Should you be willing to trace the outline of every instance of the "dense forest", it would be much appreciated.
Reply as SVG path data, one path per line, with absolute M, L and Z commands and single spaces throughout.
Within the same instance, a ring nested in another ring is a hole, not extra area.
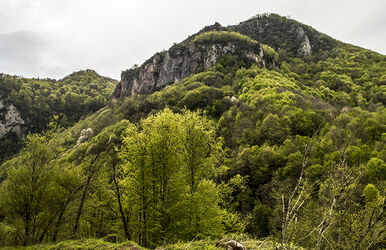
M 12 76 L 4 74 L 0 74 L 0 115 L 0 124 L 6 115 L 3 111 L 8 104 L 14 106 L 23 121 L 20 125 L 22 133 L 18 135 L 12 131 L 0 136 L 0 164 L 20 150 L 23 144 L 22 139 L 23 135 L 30 133 L 38 133 L 46 129 L 49 122 L 55 116 L 60 125 L 67 127 L 72 125 L 80 119 L 95 112 L 109 103 L 111 93 L 118 81 L 100 76 L 94 70 L 86 70 L 73 73 L 60 80 L 48 79 L 30 79 L 17 76 Z
M 225 28 L 209 26 L 182 43 L 203 43 L 236 41 L 242 46 L 261 45 L 269 68 L 234 55 L 222 55 L 213 67 L 149 94 L 138 94 L 109 103 L 108 98 L 116 82 L 110 79 L 101 80 L 91 71 L 80 72 L 60 81 L 33 80 L 1 75 L 0 96 L 13 103 L 30 120 L 31 128 L 20 150 L 0 166 L 0 246 L 37 245 L 41 247 L 63 241 L 96 238 L 104 242 L 112 242 L 110 247 L 119 248 L 119 243 L 151 248 L 221 248 L 224 240 L 236 239 L 249 248 L 270 248 L 296 249 L 381 249 L 386 247 L 385 199 L 386 191 L 386 56 L 335 40 L 295 21 L 274 14 L 257 16 L 236 26 Z M 297 49 L 286 25 L 304 28 L 314 49 L 311 55 L 297 55 Z M 269 31 L 256 36 L 250 34 L 258 21 L 264 24 L 269 21 Z

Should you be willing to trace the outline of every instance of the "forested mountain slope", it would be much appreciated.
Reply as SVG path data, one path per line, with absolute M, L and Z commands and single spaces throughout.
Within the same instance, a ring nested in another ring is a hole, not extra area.
M 86 70 L 73 73 L 60 80 L 46 79 L 30 79 L 17 76 L 12 76 L 0 73 L 0 163 L 17 152 L 20 148 L 22 144 L 22 139 L 29 133 L 38 133 L 47 128 L 48 122 L 56 116 L 62 126 L 71 126 L 81 118 L 86 116 L 98 110 L 103 107 L 110 101 L 110 97 L 112 90 L 116 84 L 116 80 L 111 79 L 100 76 L 93 70 Z
M 0 229 L 0 245 L 26 245 L 55 242 L 72 238 L 106 237 L 115 241 L 132 240 L 145 247 L 152 248 L 179 242 L 203 240 L 192 244 L 200 246 L 204 241 L 222 248 L 221 238 L 244 234 L 257 239 L 267 239 L 279 242 L 282 248 L 296 246 L 313 249 L 377 249 L 385 247 L 386 127 L 386 56 L 335 40 L 293 20 L 272 14 L 258 16 L 234 26 L 222 27 L 218 24 L 208 27 L 179 44 L 175 44 L 166 52 L 159 53 L 139 67 L 123 72 L 121 82 L 117 85 L 111 103 L 69 127 L 58 126 L 53 121 L 44 133 L 29 135 L 21 152 L 1 166 Z M 183 65 L 186 60 L 197 65 L 193 69 Z

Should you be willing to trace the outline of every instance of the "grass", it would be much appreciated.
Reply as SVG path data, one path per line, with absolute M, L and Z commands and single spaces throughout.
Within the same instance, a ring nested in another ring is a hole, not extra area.
M 230 235 L 218 240 L 209 239 L 205 239 L 188 242 L 179 242 L 158 247 L 156 250 L 188 249 L 197 250 L 215 250 L 220 249 L 222 250 L 227 249 L 227 242 L 230 240 L 235 240 L 243 245 L 246 249 L 275 250 L 283 249 L 280 243 L 268 239 L 266 240 L 259 240 L 253 239 L 245 235 Z M 105 241 L 102 239 L 81 239 L 79 240 L 68 240 L 51 244 L 39 244 L 26 247 L 6 247 L 1 249 L 8 250 L 56 250 L 67 249 L 71 250 L 80 249 L 114 249 L 121 250 L 119 249 L 138 250 L 147 250 L 139 246 L 136 243 L 129 241 L 118 243 L 113 243 Z M 304 249 L 300 247 L 286 246 L 286 249 L 297 250 Z
M 235 240 L 243 245 L 248 250 L 252 249 L 267 250 L 276 250 L 283 249 L 281 244 L 277 242 L 270 240 L 259 240 L 253 239 L 245 235 L 234 235 L 230 236 L 227 236 L 219 240 L 212 240 L 208 239 L 189 242 L 179 242 L 175 244 L 167 245 L 159 247 L 156 250 L 188 249 L 199 250 L 199 249 L 206 250 L 222 250 L 227 249 L 227 242 L 230 240 Z M 300 250 L 304 248 L 292 246 L 286 246 L 286 249 L 296 250 Z
M 120 243 L 115 243 L 107 242 L 102 239 L 81 239 L 79 240 L 67 240 L 52 244 L 40 244 L 24 247 L 7 247 L 1 249 L 8 250 L 18 249 L 23 250 L 56 250 L 67 249 L 71 250 L 82 249 L 119 249 L 140 250 L 144 249 L 133 242 L 127 241 Z

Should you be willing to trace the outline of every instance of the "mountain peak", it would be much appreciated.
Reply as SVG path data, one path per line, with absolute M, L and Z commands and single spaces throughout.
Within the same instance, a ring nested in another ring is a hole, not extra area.
M 113 99 L 140 94 L 150 93 L 184 78 L 208 69 L 214 66 L 219 59 L 224 55 L 231 55 L 235 56 L 241 60 L 257 64 L 261 66 L 266 66 L 268 62 L 264 56 L 264 50 L 259 43 L 249 37 L 233 31 L 222 30 L 221 25 L 217 24 L 203 29 L 196 36 L 191 37 L 179 44 L 176 44 L 166 51 L 156 54 L 139 67 L 136 67 L 122 72 L 121 80 L 114 92 Z M 274 60 L 270 60 L 271 65 Z M 212 28 L 221 30 L 213 30 Z
M 311 54 L 330 49 L 336 45 L 335 40 L 320 33 L 310 27 L 288 18 L 275 14 L 267 13 L 265 14 L 259 14 L 247 20 L 236 25 L 225 27 L 218 23 L 211 25 L 205 27 L 182 42 L 174 45 L 167 51 L 157 53 L 140 66 L 122 72 L 120 82 L 116 88 L 113 95 L 113 100 L 126 96 L 131 96 L 137 94 L 149 93 L 180 80 L 186 77 L 214 66 L 216 62 L 222 55 L 229 54 L 251 59 L 256 63 L 262 66 L 267 66 L 264 56 L 264 52 L 260 45 L 260 42 L 273 48 L 274 50 L 284 52 L 285 55 L 292 57 L 303 57 L 313 55 Z M 269 63 L 274 62 L 271 59 Z
M 332 49 L 334 47 L 339 43 L 334 39 L 317 31 L 311 27 L 289 18 L 272 13 L 265 13 L 256 15 L 249 19 L 240 23 L 237 25 L 229 26 L 228 29 L 233 30 L 250 37 L 258 41 L 268 45 L 275 49 L 277 51 L 281 50 L 285 51 L 288 56 L 302 57 Z

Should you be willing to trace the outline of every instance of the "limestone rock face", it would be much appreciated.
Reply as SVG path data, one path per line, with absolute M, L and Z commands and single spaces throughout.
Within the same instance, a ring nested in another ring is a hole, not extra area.
M 211 43 L 201 44 L 191 43 L 188 45 L 175 45 L 168 51 L 156 54 L 142 65 L 122 72 L 121 79 L 114 92 L 113 96 L 113 100 L 127 96 L 131 96 L 139 94 L 151 93 L 165 86 L 178 81 L 184 78 L 203 71 L 215 65 L 219 58 L 225 54 L 235 55 L 246 58 L 260 65 L 264 66 L 263 53 L 261 46 L 257 44 L 248 48 L 238 46 L 237 42 L 230 42 L 224 43 Z
M 22 137 L 22 127 L 25 123 L 21 116 L 19 112 L 14 105 L 10 104 L 11 105 L 7 105 L 0 100 L 0 139 L 4 137 L 9 133 L 12 132 L 16 133 L 18 137 Z
M 79 144 L 84 142 L 91 138 L 92 134 L 93 134 L 93 130 L 90 128 L 86 128 L 88 129 L 82 129 L 79 137 L 77 141 L 77 145 L 79 145 Z
M 288 17 L 280 16 L 276 14 L 263 14 L 257 15 L 239 24 L 228 27 L 229 29 L 247 36 L 253 39 L 269 46 L 277 51 L 281 50 L 291 57 L 304 57 L 323 51 L 330 50 L 337 46 L 338 42 L 332 38 L 325 35 L 313 29 L 313 28 L 298 22 Z
M 175 45 L 167 51 L 156 54 L 139 67 L 133 68 L 122 72 L 121 79 L 114 92 L 113 97 L 113 102 L 117 99 L 127 96 L 131 96 L 139 94 L 151 93 L 177 81 L 189 76 L 205 70 L 215 65 L 218 60 L 222 55 L 227 54 L 242 56 L 251 60 L 262 66 L 270 67 L 272 63 L 267 58 L 263 58 L 263 51 L 259 45 L 247 47 L 231 41 L 226 43 L 215 42 L 202 44 L 192 42 L 194 39 L 195 35 L 211 31 L 225 31 L 236 32 L 246 36 L 258 42 L 269 46 L 278 52 L 281 50 L 291 56 L 298 57 L 305 57 L 321 51 L 330 50 L 338 45 L 337 41 L 313 29 L 294 20 L 277 15 L 268 13 L 255 16 L 248 20 L 232 26 L 224 27 L 217 23 L 214 25 L 206 27 L 183 42 Z
M 302 27 L 298 27 L 296 30 L 298 41 L 299 39 L 300 45 L 300 46 L 298 50 L 298 55 L 301 56 L 308 56 L 312 54 L 311 43 L 310 45 L 309 39 L 305 33 Z

